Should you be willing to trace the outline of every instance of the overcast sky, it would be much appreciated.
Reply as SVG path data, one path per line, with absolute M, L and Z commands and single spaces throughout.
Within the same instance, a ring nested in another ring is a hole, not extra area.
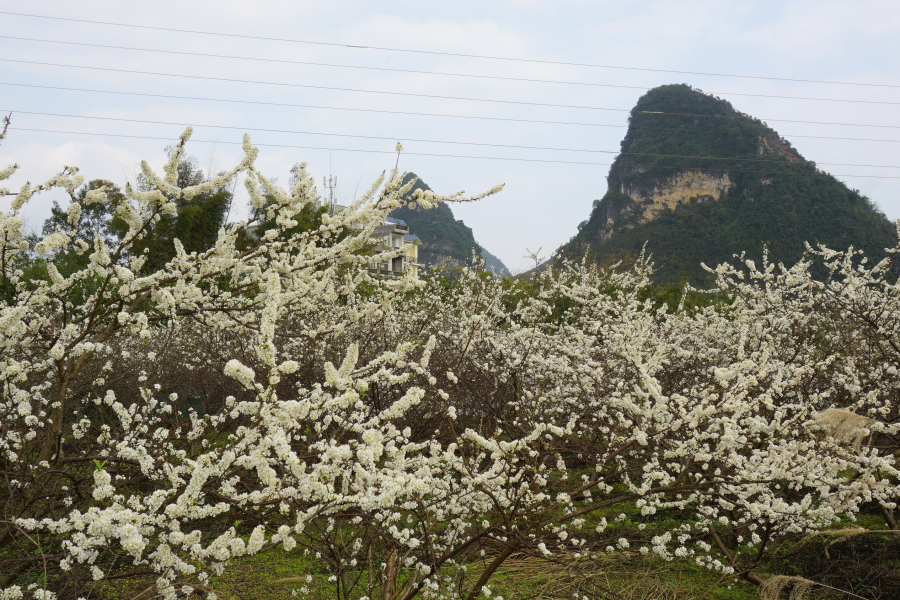
M 261 147 L 260 167 L 285 184 L 292 164 L 306 160 L 317 180 L 330 171 L 339 177 L 338 198 L 347 201 L 397 159 L 390 152 L 399 139 L 406 149 L 399 163 L 439 192 L 480 191 L 505 182 L 505 191 L 478 204 L 451 207 L 473 229 L 477 240 L 513 269 L 527 266 L 526 247 L 547 254 L 569 239 L 606 188 L 606 174 L 614 153 L 534 150 L 478 145 L 496 144 L 615 152 L 625 131 L 627 112 L 647 88 L 666 83 L 686 83 L 728 99 L 739 110 L 765 120 L 807 157 L 870 197 L 892 219 L 900 218 L 900 179 L 851 177 L 855 175 L 900 176 L 900 168 L 859 167 L 842 164 L 900 166 L 900 87 L 840 85 L 497 60 L 131 28 L 0 14 L 0 109 L 15 111 L 12 131 L 0 150 L 0 167 L 14 161 L 22 165 L 12 184 L 46 179 L 65 165 L 78 165 L 87 178 L 107 178 L 124 185 L 143 158 L 161 166 L 165 147 L 189 123 L 196 127 L 191 151 L 205 169 L 224 170 L 240 158 L 238 142 L 246 130 Z M 895 1 L 769 1 L 683 0 L 668 2 L 574 1 L 415 2 L 190 0 L 163 2 L 0 0 L 0 11 L 314 42 L 667 70 L 899 85 L 900 4 Z M 595 163 L 586 165 L 434 156 L 420 154 L 518 158 Z M 28 223 L 37 228 L 49 212 L 49 198 L 29 208 Z M 362 90 L 466 98 L 471 100 L 369 93 Z M 584 109 L 537 106 L 510 102 L 575 105 Z M 151 72 L 158 75 L 75 68 L 71 66 Z M 75 117 L 110 117 L 158 122 L 144 123 Z M 854 125 L 801 124 L 791 120 L 849 123 Z M 566 84 L 513 81 L 509 78 L 562 81 Z M 225 55 L 236 58 L 189 56 L 181 52 Z M 87 132 L 156 138 L 91 136 Z M 106 48 L 34 40 L 117 46 Z M 238 79 L 245 82 L 217 81 L 198 77 Z

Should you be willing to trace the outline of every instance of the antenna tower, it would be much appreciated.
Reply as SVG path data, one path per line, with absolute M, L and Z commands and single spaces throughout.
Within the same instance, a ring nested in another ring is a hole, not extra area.
M 323 188 L 328 191 L 328 206 L 329 212 L 334 213 L 335 211 L 335 205 L 334 194 L 337 183 L 337 176 L 332 176 L 331 171 L 331 152 L 329 152 L 329 175 L 326 177 L 323 176 Z
M 337 176 L 333 176 L 329 174 L 328 176 L 323 176 L 323 187 L 328 193 L 328 207 L 330 212 L 335 212 L 335 203 L 334 194 L 337 184 Z

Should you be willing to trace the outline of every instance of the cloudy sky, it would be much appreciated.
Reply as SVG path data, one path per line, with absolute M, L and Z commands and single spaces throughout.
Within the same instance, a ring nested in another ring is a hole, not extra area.
M 78 165 L 86 177 L 128 181 L 142 158 L 161 166 L 165 147 L 188 123 L 196 126 L 191 151 L 205 169 L 222 170 L 238 160 L 240 135 L 246 130 L 261 147 L 261 167 L 286 184 L 290 165 L 306 160 L 319 180 L 330 171 L 339 177 L 338 197 L 345 202 L 397 159 L 391 152 L 397 139 L 405 143 L 400 168 L 415 172 L 435 190 L 476 192 L 505 182 L 503 193 L 477 204 L 452 207 L 474 231 L 477 240 L 513 268 L 526 267 L 525 249 L 551 251 L 571 237 L 605 189 L 607 170 L 625 130 L 627 112 L 647 88 L 666 83 L 687 83 L 730 100 L 737 109 L 765 120 L 810 159 L 870 197 L 892 220 L 900 217 L 900 5 L 895 1 L 574 1 L 415 2 L 186 0 L 171 2 L 0 0 L 0 110 L 14 111 L 12 131 L 0 150 L 0 166 L 14 161 L 22 165 L 12 184 L 46 179 L 64 165 Z M 29 208 L 28 224 L 38 228 L 49 211 L 47 197 Z M 783 79 L 876 84 L 858 85 L 788 81 Z M 137 28 L 36 16 L 144 26 Z M 476 58 L 459 54 L 529 60 Z

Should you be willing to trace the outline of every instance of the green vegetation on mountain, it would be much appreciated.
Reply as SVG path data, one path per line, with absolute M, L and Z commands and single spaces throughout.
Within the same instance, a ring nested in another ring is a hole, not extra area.
M 436 208 L 425 210 L 420 207 L 411 208 L 407 205 L 401 207 L 392 212 L 390 216 L 407 222 L 411 232 L 420 238 L 419 259 L 423 264 L 432 265 L 448 260 L 457 264 L 465 264 L 471 262 L 473 251 L 484 256 L 486 268 L 502 272 L 508 271 L 502 261 L 488 252 L 476 242 L 471 228 L 465 225 L 463 221 L 455 219 L 449 206 L 441 202 Z M 417 179 L 409 193 L 411 194 L 420 189 L 426 191 L 432 189 L 413 172 L 405 174 L 404 183 Z
M 634 260 L 645 245 L 657 267 L 659 284 L 687 279 L 695 283 L 708 283 L 711 279 L 700 263 L 711 266 L 732 260 L 734 254 L 746 251 L 748 258 L 759 259 L 766 244 L 772 259 L 790 265 L 802 257 L 806 243 L 822 243 L 835 249 L 868 248 L 872 260 L 884 257 L 884 247 L 892 244 L 896 229 L 871 201 L 802 157 L 785 139 L 761 121 L 736 111 L 729 102 L 703 93 L 685 85 L 666 85 L 651 90 L 639 99 L 630 116 L 628 130 L 608 177 L 608 192 L 594 203 L 590 217 L 580 225 L 578 233 L 557 251 L 557 258 L 576 258 L 588 254 L 603 264 Z

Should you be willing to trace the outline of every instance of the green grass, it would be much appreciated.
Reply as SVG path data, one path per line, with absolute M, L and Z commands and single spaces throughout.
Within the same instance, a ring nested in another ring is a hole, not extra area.
M 303 597 L 313 600 L 336 597 L 334 584 L 327 581 L 328 575 L 322 570 L 316 568 L 315 562 L 298 551 L 288 552 L 278 547 L 265 553 L 237 559 L 231 562 L 222 575 L 210 577 L 209 586 L 217 595 L 220 600 L 272 600 L 292 597 L 292 589 L 307 585 L 310 592 Z M 127 600 L 154 583 L 155 578 L 150 576 L 133 579 L 113 580 L 104 585 L 101 596 L 113 600 Z M 310 584 L 294 583 L 278 583 L 279 579 L 302 577 L 311 574 L 312 580 Z
M 586 596 L 592 600 L 665 600 L 669 599 L 704 600 L 758 600 L 758 590 L 744 581 L 730 584 L 720 581 L 720 575 L 701 568 L 686 560 L 667 562 L 660 559 L 633 554 L 605 556 L 596 561 L 578 561 L 575 566 L 563 566 L 531 556 L 514 557 L 495 573 L 488 584 L 493 596 L 501 596 L 506 600 L 528 600 L 569 598 Z M 336 599 L 335 583 L 328 582 L 326 572 L 316 568 L 315 561 L 295 551 L 288 553 L 279 548 L 267 553 L 235 560 L 222 575 L 210 579 L 210 587 L 221 600 L 271 600 L 291 598 L 293 588 L 301 588 L 301 583 L 279 583 L 278 579 L 312 576 L 308 594 L 302 596 L 314 600 Z M 116 600 L 126 600 L 153 583 L 152 578 L 111 582 L 104 587 L 103 596 Z M 469 565 L 468 580 L 470 584 L 481 575 L 483 564 L 476 562 Z
M 760 596 L 757 587 L 742 580 L 724 579 L 719 573 L 700 567 L 690 558 L 667 561 L 652 555 L 644 556 L 635 551 L 643 544 L 637 539 L 648 540 L 659 531 L 669 528 L 678 515 L 665 513 L 643 518 L 633 501 L 599 511 L 586 522 L 582 532 L 573 534 L 591 538 L 597 535 L 593 530 L 600 517 L 607 517 L 609 526 L 600 536 L 605 539 L 625 537 L 633 541 L 631 550 L 575 560 L 559 557 L 566 564 L 557 564 L 531 554 L 513 555 L 492 577 L 487 585 L 495 598 L 500 595 L 505 600 L 589 599 L 594 600 L 757 600 Z M 286 552 L 279 546 L 263 554 L 234 560 L 223 574 L 210 578 L 209 585 L 221 600 L 271 600 L 291 597 L 295 588 L 307 587 L 309 592 L 300 596 L 314 600 L 337 599 L 336 583 L 330 582 L 324 561 L 304 554 L 302 550 Z M 789 543 L 778 549 L 753 571 L 764 579 L 776 574 L 804 576 L 803 570 L 797 559 L 801 550 L 814 555 L 841 551 L 825 537 L 815 536 L 804 541 Z M 104 584 L 102 596 L 122 600 L 132 597 L 153 583 L 153 576 L 135 580 L 117 580 Z M 863 527 L 876 530 L 885 528 L 879 514 L 859 514 L 854 522 L 846 518 L 835 525 L 834 529 Z M 466 589 L 470 588 L 493 558 L 489 550 L 487 555 L 467 564 Z M 891 544 L 896 539 L 882 533 L 856 538 L 856 544 L 867 544 L 882 538 Z M 881 567 L 889 570 L 897 565 L 882 560 Z M 297 582 L 280 583 L 279 579 L 296 578 Z M 622 522 L 614 520 L 621 512 L 627 516 Z M 358 597 L 366 593 L 361 586 L 353 597 Z M 643 531 L 637 528 L 642 521 L 647 526 Z M 307 575 L 311 577 L 310 583 L 304 582 Z
M 290 553 L 278 548 L 264 554 L 238 560 L 221 576 L 211 578 L 210 583 L 221 600 L 273 600 L 277 598 L 291 598 L 292 589 L 307 585 L 310 591 L 304 597 L 312 599 L 335 598 L 335 584 L 327 582 L 328 576 L 322 569 L 317 569 L 314 561 L 296 551 Z M 311 574 L 312 580 L 309 584 L 299 583 L 278 583 L 278 579 L 304 577 Z

